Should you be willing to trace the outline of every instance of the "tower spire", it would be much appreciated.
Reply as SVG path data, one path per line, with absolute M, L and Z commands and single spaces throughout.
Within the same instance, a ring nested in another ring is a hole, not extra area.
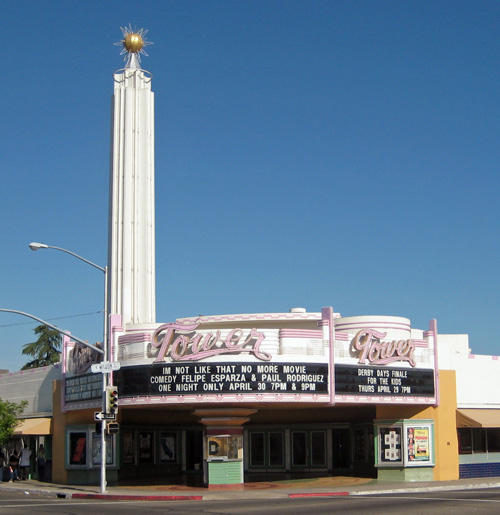
M 140 68 L 139 54 L 147 55 L 143 50 L 146 43 L 144 37 L 147 31 L 132 31 L 130 24 L 128 28 L 122 28 L 124 39 L 118 44 L 123 46 L 121 54 L 126 54 L 127 64 L 125 68 L 114 73 L 113 117 L 112 138 L 109 243 L 108 269 L 109 273 L 110 313 L 122 316 L 124 326 L 155 323 L 156 312 L 155 299 L 155 214 L 154 191 L 154 95 L 151 89 L 151 74 Z

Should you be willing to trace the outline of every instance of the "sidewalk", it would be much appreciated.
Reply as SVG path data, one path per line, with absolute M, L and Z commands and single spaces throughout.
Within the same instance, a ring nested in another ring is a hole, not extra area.
M 437 482 L 400 482 L 348 477 L 327 477 L 315 479 L 253 483 L 248 483 L 238 489 L 224 490 L 216 490 L 179 485 L 131 486 L 110 486 L 105 494 L 101 494 L 98 486 L 63 485 L 30 480 L 19 482 L 0 484 L 0 491 L 20 491 L 30 495 L 38 495 L 63 498 L 83 498 L 123 500 L 218 500 L 268 498 L 288 498 L 322 496 L 322 497 L 344 495 L 365 495 L 399 493 L 435 492 L 457 490 L 489 488 L 500 488 L 500 477 Z

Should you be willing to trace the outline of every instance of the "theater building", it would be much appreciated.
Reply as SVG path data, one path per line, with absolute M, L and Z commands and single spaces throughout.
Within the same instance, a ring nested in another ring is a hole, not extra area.
M 457 479 L 460 473 L 485 474 L 484 465 L 500 464 L 500 436 L 494 430 L 500 406 L 495 398 L 485 406 L 476 385 L 496 374 L 494 381 L 480 386 L 488 389 L 499 381 L 498 360 L 490 357 L 489 368 L 481 368 L 482 359 L 471 359 L 466 335 L 439 335 L 435 319 L 424 329 L 413 328 L 409 319 L 395 316 L 342 316 L 328 306 L 311 313 L 299 307 L 283 313 L 200 316 L 157 323 L 155 301 L 154 134 L 154 103 L 151 75 L 140 68 L 137 46 L 127 46 L 128 30 L 124 31 L 124 45 L 130 57 L 125 68 L 114 73 L 109 241 L 109 360 L 121 367 L 108 375 L 119 391 L 118 432 L 107 436 L 108 482 L 151 479 L 160 482 L 182 481 L 217 488 L 230 487 L 261 478 L 307 477 L 317 475 L 350 475 L 408 480 Z M 53 481 L 76 484 L 98 484 L 102 444 L 93 415 L 102 410 L 102 373 L 92 373 L 91 366 L 100 356 L 65 337 L 61 380 L 55 383 L 53 419 Z M 134 34 L 136 44 L 142 34 Z

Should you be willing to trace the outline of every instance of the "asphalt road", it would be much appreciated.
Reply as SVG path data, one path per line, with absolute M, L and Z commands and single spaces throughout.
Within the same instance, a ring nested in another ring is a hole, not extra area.
M 227 501 L 114 501 L 65 499 L 50 498 L 14 492 L 0 492 L 0 513 L 11 514 L 21 513 L 28 514 L 85 514 L 89 513 L 110 514 L 169 514 L 225 515 L 229 514 L 246 515 L 270 514 L 281 515 L 330 514 L 334 513 L 347 514 L 367 513 L 372 514 L 396 514 L 406 513 L 427 515 L 452 513 L 457 514 L 496 514 L 500 512 L 500 489 L 473 490 L 435 493 L 361 496 L 313 497 L 294 499 L 235 500 Z

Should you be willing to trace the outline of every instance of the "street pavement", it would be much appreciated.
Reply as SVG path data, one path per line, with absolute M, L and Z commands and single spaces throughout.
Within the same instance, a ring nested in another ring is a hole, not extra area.
M 35 480 L 8 483 L 4 482 L 0 484 L 0 491 L 20 491 L 30 495 L 40 495 L 52 497 L 66 498 L 124 500 L 166 500 L 216 500 L 315 497 L 328 497 L 344 495 L 365 495 L 403 493 L 441 492 L 457 490 L 493 488 L 500 488 L 500 477 L 469 479 L 449 481 L 414 482 L 400 482 L 342 476 L 270 482 L 248 483 L 237 488 L 219 489 L 192 487 L 181 485 L 121 486 L 109 486 L 106 493 L 101 494 L 99 486 L 66 485 L 40 482 Z

